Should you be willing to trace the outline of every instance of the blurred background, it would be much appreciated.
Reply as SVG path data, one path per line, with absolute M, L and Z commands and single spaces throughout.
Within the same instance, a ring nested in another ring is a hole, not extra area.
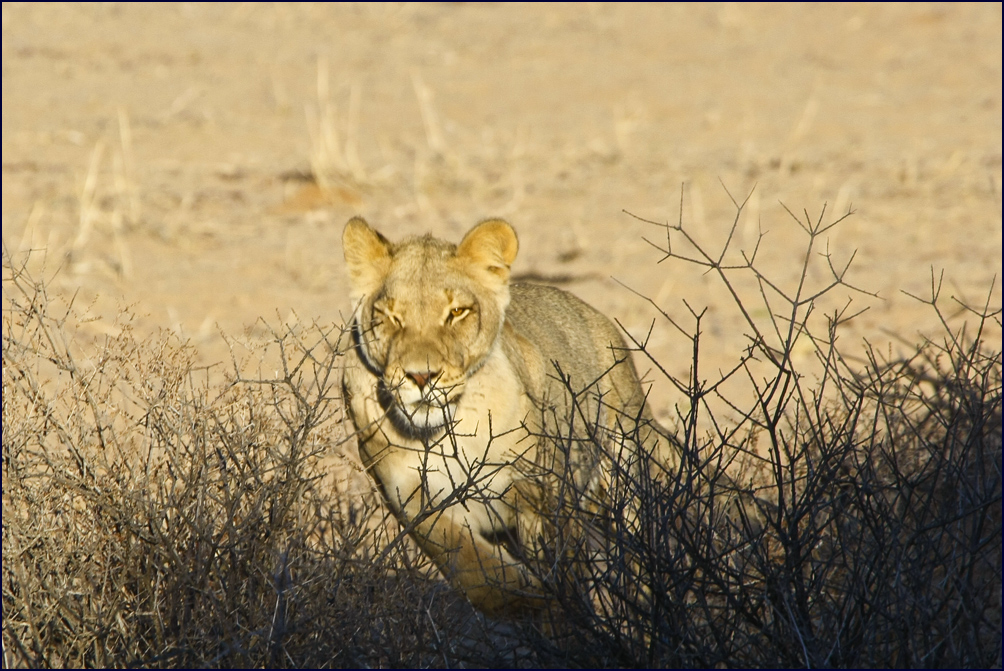
M 943 297 L 1001 305 L 1001 4 L 865 5 L 390 4 L 386 5 L 4 4 L 2 10 L 2 226 L 5 254 L 90 314 L 80 333 L 99 339 L 121 331 L 120 309 L 130 307 L 138 334 L 169 328 L 195 346 L 206 365 L 229 357 L 221 331 L 239 342 L 266 336 L 260 317 L 272 324 L 337 324 L 351 311 L 339 242 L 344 222 L 359 213 L 392 239 L 428 232 L 455 241 L 482 217 L 510 219 L 521 237 L 516 276 L 557 284 L 586 299 L 638 337 L 649 335 L 649 349 L 671 373 L 687 377 L 693 347 L 645 298 L 690 326 L 683 300 L 704 315 L 702 360 L 710 376 L 734 363 L 747 343 L 741 316 L 718 279 L 680 261 L 659 263 L 666 230 L 628 215 L 683 227 L 710 252 L 720 252 L 744 199 L 727 257 L 739 262 L 757 246 L 757 266 L 781 283 L 797 282 L 809 239 L 789 215 L 831 221 L 852 208 L 855 214 L 815 242 L 808 280 L 827 284 L 826 251 L 840 268 L 855 255 L 847 279 L 876 298 L 840 288 L 821 312 L 854 300 L 852 311 L 870 309 L 845 326 L 844 340 L 888 341 L 905 351 L 936 327 L 932 311 L 901 291 L 925 297 L 944 269 Z M 675 400 L 658 382 L 653 401 L 663 416 Z M 1000 343 L 1000 329 L 983 338 Z

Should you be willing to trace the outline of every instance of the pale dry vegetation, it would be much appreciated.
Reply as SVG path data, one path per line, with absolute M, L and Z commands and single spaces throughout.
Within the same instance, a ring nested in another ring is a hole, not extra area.
M 611 503 L 601 508 L 569 497 L 551 513 L 559 538 L 532 563 L 553 590 L 555 609 L 546 637 L 536 622 L 499 624 L 479 616 L 446 585 L 386 513 L 373 489 L 331 475 L 331 465 L 347 440 L 339 395 L 338 327 L 275 328 L 270 345 L 275 367 L 250 377 L 239 360 L 225 383 L 195 366 L 192 349 L 169 335 L 139 340 L 122 313 L 117 333 L 96 344 L 76 340 L 82 312 L 48 296 L 44 283 L 5 254 L 3 344 L 3 636 L 4 666 L 853 666 L 1000 667 L 1001 657 L 1001 356 L 999 344 L 982 339 L 984 325 L 1001 325 L 999 308 L 961 306 L 941 294 L 938 280 L 926 300 L 945 328 L 941 338 L 921 343 L 911 357 L 885 357 L 877 346 L 854 358 L 836 341 L 841 323 L 853 317 L 851 305 L 827 315 L 813 309 L 834 288 L 856 291 L 828 254 L 816 255 L 826 218 L 794 217 L 807 239 L 804 267 L 790 286 L 760 272 L 756 260 L 729 248 L 707 251 L 682 224 L 657 224 L 666 262 L 699 264 L 727 287 L 744 317 L 750 344 L 732 369 L 709 378 L 698 366 L 702 349 L 715 346 L 701 331 L 701 312 L 667 314 L 662 328 L 677 329 L 693 346 L 691 377 L 677 380 L 656 359 L 649 362 L 681 392 L 676 430 L 683 456 L 679 469 L 649 481 L 611 467 L 608 486 Z M 813 354 L 805 372 L 792 352 L 807 343 Z M 738 495 L 751 502 L 753 516 L 725 504 Z M 746 397 L 732 394 L 730 382 L 745 378 Z M 635 342 L 642 362 L 646 343 Z

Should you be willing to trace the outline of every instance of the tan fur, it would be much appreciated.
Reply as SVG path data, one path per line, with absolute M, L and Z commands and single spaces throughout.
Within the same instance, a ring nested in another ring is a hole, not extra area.
M 642 454 L 659 448 L 663 462 L 671 459 L 667 440 L 652 419 L 634 367 L 617 328 L 608 319 L 571 294 L 551 287 L 509 283 L 509 274 L 519 246 L 511 225 L 498 219 L 479 223 L 456 245 L 426 236 L 392 244 L 358 217 L 347 222 L 343 237 L 344 252 L 356 299 L 352 347 L 344 378 L 345 401 L 358 432 L 361 459 L 400 521 L 455 586 L 485 613 L 509 615 L 546 608 L 546 590 L 510 549 L 526 552 L 548 533 L 539 502 L 552 499 L 556 478 L 582 492 L 603 490 L 602 446 L 619 449 L 618 460 L 640 464 Z M 568 450 L 556 450 L 554 440 L 538 440 L 537 435 L 566 435 Z M 586 390 L 573 401 L 567 389 Z

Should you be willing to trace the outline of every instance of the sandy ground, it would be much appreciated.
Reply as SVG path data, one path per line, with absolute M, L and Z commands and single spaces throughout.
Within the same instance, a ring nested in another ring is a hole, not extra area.
M 642 238 L 665 241 L 663 232 L 624 213 L 683 224 L 711 249 L 720 249 L 735 216 L 730 197 L 750 197 L 733 245 L 751 251 L 763 229 L 758 261 L 763 271 L 792 287 L 807 240 L 783 209 L 856 213 L 818 242 L 841 264 L 858 250 L 848 278 L 878 299 L 837 289 L 828 310 L 852 296 L 854 309 L 871 308 L 843 329 L 845 343 L 893 341 L 893 352 L 937 330 L 932 311 L 900 292 L 930 293 L 931 271 L 946 273 L 944 293 L 976 304 L 1001 302 L 1002 5 L 525 5 L 454 4 L 384 5 L 25 5 L 2 5 L 2 228 L 5 253 L 47 278 L 55 295 L 72 296 L 94 316 L 83 332 L 97 338 L 116 332 L 115 315 L 130 305 L 138 334 L 171 328 L 198 348 L 205 364 L 228 357 L 222 333 L 251 340 L 266 334 L 259 321 L 332 324 L 350 309 L 339 238 L 346 219 L 360 213 L 392 238 L 426 232 L 456 240 L 481 217 L 502 216 L 514 223 L 522 242 L 514 273 L 560 283 L 642 336 L 659 313 L 624 284 L 688 323 L 683 301 L 706 308 L 702 357 L 708 375 L 738 359 L 747 331 L 716 280 L 685 264 L 667 261 Z M 650 349 L 673 374 L 687 375 L 692 346 L 661 318 L 650 336 Z M 656 409 L 664 416 L 676 400 L 670 387 L 652 374 Z M 810 281 L 825 283 L 825 263 L 817 256 Z M 983 335 L 1000 347 L 999 327 Z

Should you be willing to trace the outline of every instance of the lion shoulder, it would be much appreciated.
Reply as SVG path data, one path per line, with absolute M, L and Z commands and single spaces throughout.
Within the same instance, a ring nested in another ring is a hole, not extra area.
M 623 338 L 617 328 L 607 317 L 571 293 L 551 286 L 515 282 L 510 288 L 512 300 L 506 313 L 506 322 L 511 330 L 511 338 L 528 344 L 518 348 L 509 347 L 510 355 L 517 358 L 516 364 L 539 369 L 531 377 L 539 381 L 532 386 L 546 385 L 549 381 L 553 382 L 559 370 L 573 385 L 583 387 L 597 380 L 612 380 L 625 374 L 633 378 L 634 374 Z M 626 384 L 637 384 L 634 379 L 626 380 Z

